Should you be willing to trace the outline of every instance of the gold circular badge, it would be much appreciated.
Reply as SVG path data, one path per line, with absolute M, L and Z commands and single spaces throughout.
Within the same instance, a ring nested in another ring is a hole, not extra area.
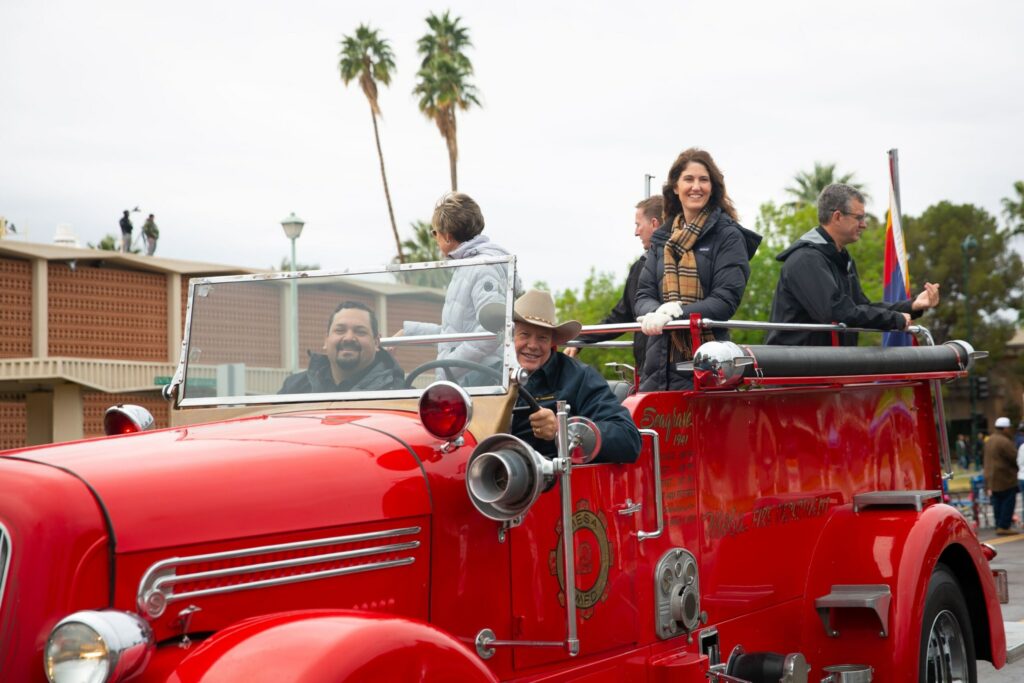
M 575 602 L 584 619 L 589 618 L 596 604 L 607 599 L 608 576 L 611 563 L 612 547 L 608 537 L 607 528 L 603 515 L 597 514 L 590 510 L 587 501 L 580 500 L 577 511 L 572 515 L 572 526 L 575 554 L 576 583 L 577 589 Z M 549 552 L 549 568 L 552 574 L 556 575 L 560 589 L 558 597 L 560 604 L 565 605 L 564 559 L 561 524 L 555 526 L 558 537 L 557 546 Z

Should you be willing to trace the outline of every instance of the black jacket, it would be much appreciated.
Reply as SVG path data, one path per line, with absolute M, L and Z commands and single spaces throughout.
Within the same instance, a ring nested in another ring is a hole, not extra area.
M 839 250 L 826 230 L 820 226 L 809 231 L 776 257 L 783 264 L 773 300 L 770 321 L 789 323 L 844 323 L 850 326 L 887 330 L 904 329 L 903 312 L 919 317 L 920 312 L 912 312 L 910 300 L 893 303 L 872 303 L 863 292 L 854 260 L 846 250 Z M 766 344 L 826 346 L 831 345 L 832 332 L 770 331 L 765 340 Z M 839 345 L 856 346 L 858 333 L 839 333 Z
M 638 457 L 641 446 L 640 434 L 629 413 L 616 399 L 605 379 L 593 368 L 559 352 L 553 352 L 547 362 L 530 376 L 525 387 L 542 407 L 556 411 L 556 402 L 561 399 L 568 402 L 571 415 L 581 415 L 594 421 L 600 430 L 602 444 L 596 462 L 634 462 Z M 513 435 L 525 441 L 543 455 L 552 456 L 557 454 L 556 440 L 541 440 L 534 437 L 527 412 L 516 412 L 513 416 L 511 430 Z M 517 404 L 525 406 L 525 400 L 520 398 Z
M 740 304 L 750 273 L 749 262 L 761 241 L 761 236 L 739 225 L 717 207 L 710 214 L 694 247 L 699 279 L 705 298 L 683 307 L 684 320 L 693 312 L 707 318 L 719 320 L 730 320 Z M 664 247 L 671 235 L 673 215 L 653 234 L 645 265 L 640 277 L 634 311 L 638 317 L 657 309 L 662 303 L 662 282 L 664 271 Z M 693 385 L 690 377 L 681 375 L 668 365 L 669 335 L 665 334 L 648 338 L 640 389 L 646 391 L 689 388 Z M 729 340 L 728 330 L 715 328 L 714 337 L 720 340 Z
M 329 362 L 325 355 L 309 353 L 310 361 L 307 371 L 288 376 L 278 394 L 286 394 L 390 390 L 404 388 L 404 374 L 401 368 L 391 355 L 379 349 L 372 364 L 358 376 L 335 384 Z
M 632 264 L 628 273 L 622 297 L 606 317 L 601 320 L 599 324 L 611 324 L 634 323 L 638 320 L 633 306 L 639 282 L 640 275 L 646 260 L 646 253 Z M 637 331 L 633 339 L 633 353 L 636 371 L 640 372 L 643 366 L 643 362 L 646 350 L 646 336 Z M 621 335 L 614 333 L 608 334 L 590 334 L 577 336 L 576 340 L 587 344 L 616 339 Z

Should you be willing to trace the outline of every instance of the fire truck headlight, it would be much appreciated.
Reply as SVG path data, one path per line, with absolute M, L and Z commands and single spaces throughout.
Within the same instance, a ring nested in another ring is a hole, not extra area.
M 46 643 L 44 667 L 49 683 L 116 683 L 140 671 L 146 666 L 154 648 L 153 634 L 148 624 L 134 614 L 112 611 L 81 611 L 66 617 L 55 626 Z

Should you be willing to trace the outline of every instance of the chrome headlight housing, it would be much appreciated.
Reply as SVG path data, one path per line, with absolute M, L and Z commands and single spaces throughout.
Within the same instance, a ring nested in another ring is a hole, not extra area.
M 154 649 L 154 637 L 149 624 L 136 615 L 119 611 L 79 611 L 63 619 L 55 626 L 47 640 L 44 659 L 45 672 L 50 683 L 116 683 L 144 669 Z

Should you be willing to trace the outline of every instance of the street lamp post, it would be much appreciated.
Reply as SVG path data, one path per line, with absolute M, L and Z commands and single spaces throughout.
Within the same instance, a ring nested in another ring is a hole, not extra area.
M 290 322 L 290 337 L 289 370 L 293 373 L 297 372 L 299 368 L 298 360 L 299 356 L 298 349 L 299 344 L 298 303 L 297 280 L 293 277 L 290 283 L 290 307 L 291 311 Z M 301 234 L 305 223 L 292 211 L 281 223 L 283 229 L 291 244 L 291 273 L 295 273 L 297 269 L 296 264 L 296 241 Z
M 963 287 L 965 314 L 966 336 L 968 342 L 973 344 L 972 316 L 969 293 L 969 270 L 971 257 L 978 245 L 977 241 L 973 235 L 969 234 L 964 238 L 961 246 L 964 255 L 963 276 Z M 976 380 L 973 370 L 968 377 L 970 416 L 970 443 L 969 450 L 972 454 L 977 445 L 976 398 Z

